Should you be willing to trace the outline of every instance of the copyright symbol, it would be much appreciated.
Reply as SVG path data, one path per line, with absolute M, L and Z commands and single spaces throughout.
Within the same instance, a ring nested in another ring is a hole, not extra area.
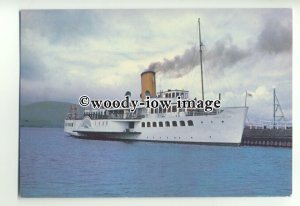
M 84 95 L 82 95 L 79 99 L 79 104 L 83 107 L 87 107 L 88 106 L 90 102 L 90 98 L 88 96 Z

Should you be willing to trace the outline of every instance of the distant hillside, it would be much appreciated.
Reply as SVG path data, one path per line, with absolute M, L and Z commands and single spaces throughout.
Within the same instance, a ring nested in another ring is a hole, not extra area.
M 20 126 L 23 127 L 63 127 L 64 125 L 64 120 L 69 110 L 71 103 L 62 102 L 46 101 L 48 102 L 43 102 L 33 103 L 28 105 L 22 106 L 20 106 Z M 79 107 L 78 105 L 78 109 L 80 109 Z

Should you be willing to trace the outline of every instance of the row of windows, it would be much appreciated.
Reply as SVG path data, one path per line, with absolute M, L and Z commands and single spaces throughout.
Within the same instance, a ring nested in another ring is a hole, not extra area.
M 173 127 L 177 127 L 178 126 L 177 121 L 170 121 L 172 122 L 166 121 L 164 122 L 160 121 L 160 123 L 159 121 L 157 125 L 157 122 L 152 122 L 152 124 L 151 126 L 151 122 L 142 122 L 141 126 L 143 127 L 147 126 L 148 127 L 165 127 L 163 126 L 168 127 L 170 127 L 171 123 Z M 188 120 L 187 122 L 187 126 L 194 126 L 193 122 L 192 120 Z M 179 125 L 182 126 L 186 126 L 186 122 L 182 120 L 183 121 L 179 121 Z
M 165 108 L 164 110 L 163 108 L 159 106 L 159 107 L 155 109 L 156 108 L 151 108 L 151 113 L 165 113 L 169 112 L 167 113 L 173 112 L 177 112 L 177 107 L 175 106 L 171 106 L 167 109 Z M 184 111 L 184 109 L 179 109 L 179 112 Z
M 188 94 L 183 92 L 179 93 L 181 92 L 174 92 L 170 93 L 166 93 L 165 96 L 167 98 L 174 98 L 180 96 L 183 98 L 188 98 Z
M 165 121 L 165 125 L 164 126 L 162 121 L 158 122 L 158 124 L 157 126 L 157 122 L 152 122 L 152 127 L 165 127 L 163 126 L 167 127 L 170 127 L 170 123 L 169 121 Z M 142 122 L 142 127 L 148 126 L 146 127 L 151 127 L 151 122 Z M 192 120 L 188 120 L 187 123 L 188 126 L 194 126 L 193 122 Z M 179 120 L 179 125 L 182 126 L 186 126 L 185 121 L 181 120 L 180 122 Z M 171 122 L 173 127 L 177 127 L 177 121 L 173 121 Z M 222 120 L 221 123 L 224 123 L 224 120 Z M 203 124 L 203 121 L 201 121 L 201 124 Z M 210 123 L 213 123 L 213 121 L 210 121 Z
M 102 121 L 102 125 L 108 125 L 108 121 Z M 100 122 L 99 120 L 98 125 L 101 126 L 101 121 Z M 96 121 L 94 123 L 96 126 Z
M 65 126 L 68 127 L 72 127 L 73 125 L 73 123 L 65 123 Z

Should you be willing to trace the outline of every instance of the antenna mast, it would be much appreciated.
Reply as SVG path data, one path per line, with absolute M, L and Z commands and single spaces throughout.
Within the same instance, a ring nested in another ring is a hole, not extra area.
M 200 22 L 200 18 L 198 18 L 199 30 L 199 47 L 200 51 L 199 49 L 200 55 L 200 61 L 201 73 L 201 77 L 202 93 L 202 99 L 204 102 L 205 97 L 204 99 L 204 88 L 203 79 L 203 75 L 202 60 L 202 47 L 203 45 L 201 39 L 201 35 Z
M 273 88 L 273 128 L 275 128 L 279 121 L 284 120 L 285 120 L 284 114 L 283 112 L 280 104 L 276 94 L 275 88 Z M 277 115 L 277 112 L 279 109 L 280 115 Z

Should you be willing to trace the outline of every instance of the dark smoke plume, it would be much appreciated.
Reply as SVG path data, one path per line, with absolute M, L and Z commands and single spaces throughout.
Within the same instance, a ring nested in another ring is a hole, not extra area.
M 273 19 L 265 21 L 265 22 L 261 32 L 257 34 L 254 44 L 249 44 L 247 48 L 243 48 L 233 43 L 231 35 L 226 35 L 222 38 L 216 41 L 213 45 L 209 46 L 208 52 L 204 48 L 203 57 L 203 62 L 204 70 L 209 70 L 209 73 L 214 75 L 223 74 L 225 69 L 234 67 L 235 66 L 242 61 L 252 56 L 257 53 L 262 53 L 260 54 L 268 53 L 274 55 L 276 55 L 282 52 L 291 52 L 292 46 L 292 26 L 291 22 L 284 24 Z M 189 49 L 186 49 L 182 55 L 178 55 L 171 59 L 164 58 L 162 62 L 155 62 L 150 64 L 147 70 L 162 73 L 164 76 L 176 78 L 184 76 L 193 70 L 199 63 L 199 46 L 194 46 Z
M 193 70 L 195 66 L 199 65 L 200 60 L 199 59 L 199 52 L 196 46 L 191 47 L 193 48 L 187 49 L 185 50 L 184 54 L 180 56 L 178 55 L 174 57 L 174 58 L 170 60 L 166 58 L 164 58 L 163 62 L 155 62 L 150 64 L 147 70 L 150 71 L 159 72 L 169 77 L 173 77 L 177 78 L 183 76 Z
M 208 69 L 213 71 L 214 73 L 218 72 L 223 71 L 224 68 L 232 66 L 245 58 L 250 55 L 251 52 L 240 48 L 232 43 L 232 40 L 230 36 L 226 36 L 226 37 L 219 40 L 212 46 L 209 52 L 202 48 L 203 52 L 203 57 L 204 69 Z M 199 47 L 193 46 L 192 48 L 185 50 L 184 54 L 180 56 L 178 55 L 171 60 L 164 58 L 163 62 L 155 62 L 150 64 L 147 70 L 161 73 L 166 76 L 176 78 L 181 77 L 187 74 L 193 70 L 199 64 L 200 60 L 199 51 Z
M 215 42 L 215 43 L 212 47 L 208 52 L 204 54 L 206 58 L 204 58 L 207 62 L 207 66 L 216 73 L 223 73 L 225 68 L 229 68 L 232 67 L 241 61 L 248 57 L 253 53 L 251 48 L 244 49 L 239 47 L 232 42 L 232 38 L 229 34 L 223 38 Z

